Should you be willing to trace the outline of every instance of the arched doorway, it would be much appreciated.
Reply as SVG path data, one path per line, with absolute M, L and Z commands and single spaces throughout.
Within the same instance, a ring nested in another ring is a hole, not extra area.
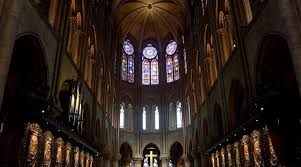
M 286 40 L 278 35 L 267 35 L 262 41 L 259 51 L 259 60 L 257 70 L 256 90 L 258 102 L 264 111 L 273 144 L 276 152 L 281 164 L 284 166 L 300 166 L 300 147 L 301 149 L 300 141 L 301 139 L 300 134 L 301 128 L 300 121 L 301 115 L 300 108 L 300 97 L 295 75 L 294 67 L 292 63 L 291 56 Z
M 120 159 L 119 163 L 119 167 L 134 167 L 130 165 L 134 164 L 133 163 L 132 156 L 132 150 L 129 144 L 127 143 L 123 143 L 120 148 L 121 159 Z
M 25 126 L 27 122 L 35 122 L 44 109 L 46 113 L 47 101 L 49 90 L 47 83 L 47 67 L 45 62 L 43 50 L 38 39 L 35 37 L 28 34 L 17 39 L 14 46 L 10 67 L 7 79 L 1 111 L 0 121 L 4 123 L 4 128 L 0 138 L 0 147 L 2 151 L 0 153 L 0 166 L 18 166 L 18 159 L 20 155 L 19 151 L 22 145 L 22 141 L 25 130 Z
M 143 167 L 147 164 L 151 167 L 158 167 L 162 166 L 160 164 L 160 151 L 156 145 L 152 143 L 149 144 L 144 148 L 143 153 L 143 157 L 144 157 L 143 161 L 142 166 Z M 156 166 L 157 165 L 159 166 Z
M 182 156 L 183 154 L 183 149 L 182 145 L 178 142 L 176 142 L 171 146 L 170 153 L 170 166 L 172 163 L 172 167 L 184 167 L 184 164 Z

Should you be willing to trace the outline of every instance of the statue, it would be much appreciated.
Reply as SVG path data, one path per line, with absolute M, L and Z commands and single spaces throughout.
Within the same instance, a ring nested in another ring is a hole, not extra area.
M 148 160 L 148 158 L 145 158 L 143 163 L 143 167 L 149 167 Z

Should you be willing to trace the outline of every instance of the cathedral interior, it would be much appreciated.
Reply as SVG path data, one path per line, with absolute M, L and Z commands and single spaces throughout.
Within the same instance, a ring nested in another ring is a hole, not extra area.
M 0 0 L 0 167 L 301 167 L 301 0 L 295 0 Z

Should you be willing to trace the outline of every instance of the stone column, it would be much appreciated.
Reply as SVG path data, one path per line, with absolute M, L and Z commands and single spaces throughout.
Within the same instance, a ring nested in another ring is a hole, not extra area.
M 293 8 L 290 1 L 277 1 L 275 2 L 279 6 L 277 6 L 280 10 L 280 19 L 284 21 L 283 28 L 285 30 L 289 30 L 287 31 L 288 39 L 288 44 L 295 69 L 297 83 L 299 88 L 301 87 L 301 45 L 300 38 L 301 34 L 300 27 L 300 22 L 298 22 L 298 17 L 295 11 L 291 9 Z M 301 93 L 301 89 L 299 89 L 299 93 Z
M 194 163 L 194 167 L 199 167 L 199 158 L 197 153 L 192 153 L 193 163 Z
M 119 167 L 119 160 L 121 159 L 121 155 L 119 154 L 117 154 L 112 160 L 112 166 L 115 167 Z
M 104 166 L 103 163 L 103 157 L 101 156 L 97 156 L 95 160 L 96 167 L 103 167 Z
M 135 164 L 135 167 L 141 167 L 142 166 L 143 158 L 141 157 L 134 157 L 133 160 Z
M 169 162 L 170 158 L 168 157 L 160 157 L 162 163 L 162 167 L 169 167 Z
M 20 9 L 23 2 L 24 1 L 16 0 L 5 0 L 2 11 L 6 11 L 1 13 L 0 18 L 0 71 L 0 109 L 2 102 L 8 73 L 13 50 L 14 42 L 15 42 L 18 24 L 19 16 Z
M 182 156 L 182 157 L 184 161 L 185 167 L 190 167 L 191 166 L 189 157 L 185 154 L 185 155 Z
M 105 153 L 104 155 L 103 166 L 101 167 L 111 167 L 111 157 L 110 153 Z

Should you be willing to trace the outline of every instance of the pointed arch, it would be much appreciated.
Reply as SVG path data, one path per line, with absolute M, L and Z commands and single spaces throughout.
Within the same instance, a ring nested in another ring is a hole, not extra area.
M 157 59 L 153 59 L 151 62 L 151 83 L 152 85 L 156 85 L 159 84 L 159 68 Z
M 142 84 L 145 85 L 150 85 L 150 73 L 151 71 L 150 66 L 150 62 L 146 59 L 142 61 Z

